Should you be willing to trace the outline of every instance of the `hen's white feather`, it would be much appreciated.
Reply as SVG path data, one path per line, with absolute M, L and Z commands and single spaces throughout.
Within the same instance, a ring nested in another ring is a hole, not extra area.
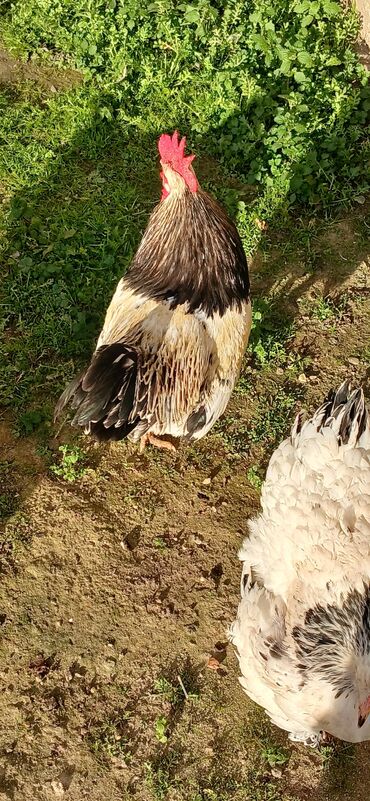
M 237 618 L 231 629 L 231 638 L 237 648 L 242 676 L 241 682 L 247 693 L 265 709 L 276 724 L 298 736 L 319 734 L 322 729 L 351 742 L 370 739 L 370 715 L 364 725 L 358 726 L 358 705 L 370 692 L 370 429 L 362 391 L 351 392 L 346 383 L 306 423 L 297 418 L 290 437 L 279 446 L 271 458 L 261 496 L 262 514 L 249 523 L 250 535 L 243 544 L 238 557 L 243 561 L 242 596 Z M 331 618 L 340 621 L 331 625 Z

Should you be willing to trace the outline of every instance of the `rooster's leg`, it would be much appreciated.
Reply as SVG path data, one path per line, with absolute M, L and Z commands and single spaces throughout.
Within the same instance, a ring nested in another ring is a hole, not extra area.
M 141 437 L 140 442 L 139 452 L 142 453 L 148 443 L 160 449 L 169 450 L 176 453 L 176 448 L 174 444 L 168 440 L 157 437 L 151 432 L 149 431 Z
M 149 440 L 149 435 L 147 431 L 140 439 L 139 452 L 139 453 L 143 453 L 144 450 Z

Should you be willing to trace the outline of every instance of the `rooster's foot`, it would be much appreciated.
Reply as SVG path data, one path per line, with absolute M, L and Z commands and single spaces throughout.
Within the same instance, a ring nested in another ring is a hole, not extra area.
M 139 452 L 142 453 L 148 443 L 160 449 L 168 450 L 176 453 L 176 448 L 174 444 L 170 441 L 156 436 L 151 432 L 149 431 L 141 437 L 140 442 Z

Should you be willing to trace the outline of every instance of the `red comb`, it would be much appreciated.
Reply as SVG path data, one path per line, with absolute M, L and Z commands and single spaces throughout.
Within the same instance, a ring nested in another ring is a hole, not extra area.
M 162 134 L 158 141 L 158 146 L 161 162 L 169 164 L 173 170 L 179 173 L 184 179 L 188 187 L 192 192 L 196 192 L 198 188 L 198 183 L 195 174 L 189 169 L 190 165 L 194 159 L 196 155 L 185 156 L 184 153 L 186 145 L 186 139 L 184 136 L 179 142 L 179 135 L 176 130 L 171 137 L 169 134 Z

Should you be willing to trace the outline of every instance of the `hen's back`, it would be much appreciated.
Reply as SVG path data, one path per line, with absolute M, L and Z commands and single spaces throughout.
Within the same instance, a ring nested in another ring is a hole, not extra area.
M 370 437 L 369 416 L 361 389 L 352 391 L 346 381 L 336 392 L 332 391 L 324 403 L 308 421 L 303 422 L 301 416 L 297 417 L 290 437 L 280 445 L 271 458 L 262 492 L 262 515 L 250 523 L 251 536 L 243 545 L 239 556 L 260 575 L 266 588 L 287 600 L 300 584 L 300 596 L 307 591 L 310 603 L 316 590 L 324 590 L 329 579 L 335 584 L 337 593 L 341 592 L 350 577 L 355 586 L 362 583 L 362 578 L 370 574 Z

